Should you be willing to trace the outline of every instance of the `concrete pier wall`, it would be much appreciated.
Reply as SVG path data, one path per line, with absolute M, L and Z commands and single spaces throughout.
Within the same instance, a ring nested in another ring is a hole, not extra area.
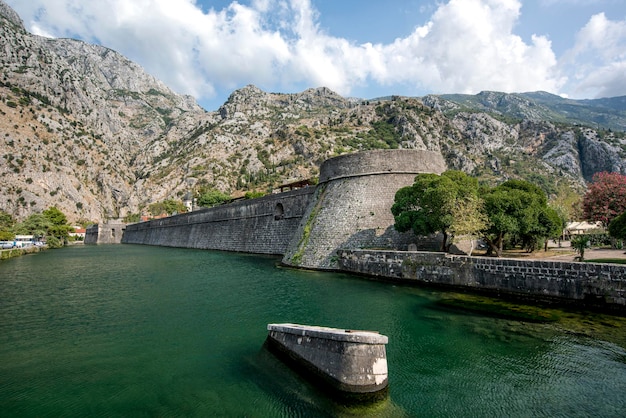
M 385 336 L 371 331 L 360 331 L 293 324 L 268 324 L 268 343 L 270 348 L 291 361 L 306 374 L 312 374 L 339 394 L 345 396 L 352 394 L 365 395 L 375 398 L 385 395 L 388 384 L 388 372 L 385 346 L 389 339 Z
M 341 250 L 338 255 L 338 268 L 342 271 L 404 282 L 443 286 L 459 290 L 465 289 L 490 293 L 497 295 L 506 294 L 519 298 L 541 301 L 556 302 L 606 310 L 626 312 L 626 266 L 610 264 L 508 259 L 452 255 L 443 253 L 363 250 Z

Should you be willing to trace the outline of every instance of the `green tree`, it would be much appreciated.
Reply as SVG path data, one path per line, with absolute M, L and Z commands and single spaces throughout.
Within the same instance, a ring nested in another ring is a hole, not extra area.
M 16 225 L 15 230 L 16 234 L 31 235 L 41 238 L 45 238 L 49 248 L 54 248 L 62 247 L 67 241 L 69 237 L 69 232 L 73 230 L 73 227 L 67 223 L 67 216 L 56 207 L 51 207 L 41 213 L 32 214 L 21 223 Z
M 140 221 L 141 219 L 141 214 L 139 213 L 133 213 L 126 215 L 123 219 L 123 221 L 126 223 L 136 223 Z
M 266 193 L 262 191 L 249 191 L 245 193 L 244 198 L 247 199 L 254 199 L 262 197 L 266 195 Z
M 13 229 L 15 222 L 14 217 L 4 211 L 0 210 L 0 240 L 4 241 L 13 240 L 15 236 Z
M 43 216 L 50 222 L 46 232 L 47 242 L 49 247 L 63 246 L 68 240 L 70 231 L 72 231 L 73 227 L 67 223 L 67 218 L 65 214 L 56 207 L 51 207 L 42 212 Z M 59 241 L 59 245 L 55 243 L 51 244 L 51 237 L 55 238 Z
M 231 196 L 216 189 L 210 189 L 205 191 L 198 197 L 197 202 L 198 205 L 204 207 L 210 207 L 227 202 L 231 200 Z
M 579 261 L 584 261 L 584 257 L 585 249 L 589 247 L 590 243 L 589 237 L 585 235 L 577 235 L 571 239 L 571 246 L 580 254 L 578 258 Z
M 489 221 L 489 228 L 485 231 L 484 238 L 488 245 L 490 253 L 495 253 L 498 257 L 502 255 L 505 239 L 512 238 L 521 241 L 525 248 L 530 251 L 535 248 L 539 239 L 544 239 L 555 236 L 559 232 L 560 220 L 556 211 L 547 206 L 547 198 L 542 189 L 531 183 L 520 180 L 509 180 L 489 190 L 485 190 L 485 208 Z
M 575 219 L 580 220 L 584 218 L 582 211 L 582 197 L 580 193 L 569 185 L 566 181 L 562 181 L 558 184 L 557 193 L 552 199 L 550 203 L 552 207 L 556 209 L 564 219 L 566 222 Z
M 15 233 L 9 230 L 0 230 L 0 241 L 12 241 L 15 237 Z
M 170 215 L 178 213 L 183 213 L 187 211 L 187 209 L 183 202 L 180 200 L 170 199 L 166 199 L 168 200 L 163 201 L 165 208 L 166 213 Z
M 30 215 L 22 222 L 17 224 L 15 228 L 16 234 L 28 235 L 32 235 L 42 238 L 46 236 L 48 230 L 51 225 L 50 220 L 41 213 L 35 213 Z
M 395 221 L 394 228 L 400 232 L 405 232 L 411 230 L 418 236 L 428 235 L 439 232 L 443 235 L 441 251 L 447 251 L 452 240 L 448 239 L 452 232 L 461 231 L 462 227 L 460 218 L 455 225 L 455 212 L 458 216 L 458 206 L 478 198 L 478 185 L 477 180 L 459 171 L 447 171 L 440 175 L 427 173 L 417 175 L 413 185 L 399 189 L 395 196 L 394 204 L 391 209 Z M 467 217 L 478 217 L 477 213 L 473 212 Z M 479 211 L 480 205 L 476 201 L 475 210 Z
M 540 249 L 542 245 L 547 252 L 547 246 L 549 238 L 556 239 L 562 232 L 564 227 L 562 218 L 556 210 L 548 206 L 543 207 L 539 207 L 534 207 L 532 212 L 530 213 L 533 218 L 529 219 L 526 229 L 521 236 L 522 245 L 528 252 L 532 252 L 537 249 Z
M 67 225 L 67 218 L 65 214 L 57 208 L 53 206 L 43 211 L 42 214 L 54 225 Z
M 459 199 L 458 204 L 452 209 L 453 221 L 449 229 L 450 233 L 454 236 L 466 236 L 470 239 L 471 245 L 469 254 L 471 257 L 474 247 L 474 240 L 479 236 L 481 232 L 487 228 L 488 223 L 488 219 L 484 211 L 484 202 L 476 195 L 468 195 Z
M 626 212 L 625 212 L 613 219 L 609 224 L 608 231 L 611 237 L 621 240 L 626 240 Z
M 79 225 L 84 228 L 86 228 L 91 225 L 98 223 L 85 218 L 81 218 L 77 220 L 75 224 L 78 225 Z
M 158 216 L 164 214 L 166 214 L 165 205 L 161 202 L 155 202 L 157 203 L 153 203 L 148 206 L 148 212 L 153 216 Z
M 6 212 L 2 210 L 0 210 L 0 228 L 1 230 L 10 229 L 14 226 L 15 222 L 13 216 Z
M 169 215 L 186 212 L 186 208 L 182 201 L 173 199 L 168 199 L 163 201 L 154 203 L 149 205 L 148 208 L 149 213 L 155 216 L 165 214 Z

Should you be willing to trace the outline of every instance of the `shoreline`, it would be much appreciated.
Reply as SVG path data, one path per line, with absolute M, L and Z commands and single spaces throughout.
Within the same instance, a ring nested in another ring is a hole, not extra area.
M 0 260 L 6 260 L 12 258 L 19 257 L 24 255 L 37 253 L 41 251 L 47 250 L 47 246 L 30 246 L 25 248 L 20 248 L 6 249 L 0 250 Z

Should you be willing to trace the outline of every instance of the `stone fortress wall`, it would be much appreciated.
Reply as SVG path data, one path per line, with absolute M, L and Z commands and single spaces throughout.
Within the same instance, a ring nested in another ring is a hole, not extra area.
M 263 254 L 285 255 L 283 262 L 289 265 L 315 269 L 333 269 L 334 255 L 339 248 L 404 248 L 415 238 L 410 234 L 400 234 L 393 230 L 393 217 L 390 210 L 397 188 L 412 184 L 416 175 L 425 172 L 443 173 L 445 165 L 441 154 L 429 151 L 407 150 L 379 150 L 341 156 L 325 161 L 320 170 L 320 181 L 317 186 L 233 203 L 156 220 L 128 225 L 121 243 L 206 249 Z
M 314 269 L 336 269 L 336 251 L 345 248 L 365 248 L 406 249 L 409 243 L 415 243 L 416 239 L 412 233 L 401 234 L 394 229 L 394 219 L 391 210 L 397 190 L 413 183 L 416 175 L 420 173 L 434 173 L 439 174 L 446 170 L 446 165 L 440 153 L 422 150 L 378 150 L 344 155 L 324 161 L 320 169 L 320 180 L 314 197 L 283 259 L 283 264 Z M 438 245 L 437 241 L 422 238 L 417 244 L 420 249 L 436 249 Z
M 308 205 L 315 188 L 309 187 L 254 199 L 237 201 L 232 203 L 155 220 L 128 225 L 121 243 L 218 250 L 262 254 L 283 255 L 293 236 Z
M 92 225 L 86 229 L 84 244 L 120 244 L 122 240 L 126 224 L 118 221 L 110 221 L 105 223 Z
M 121 243 L 219 250 L 264 254 L 283 255 L 283 264 L 302 268 L 336 270 L 411 283 L 434 284 L 455 288 L 504 294 L 531 299 L 551 299 L 611 309 L 626 310 L 626 266 L 541 261 L 526 261 L 449 255 L 442 253 L 407 251 L 409 244 L 415 244 L 418 250 L 437 250 L 441 244 L 438 238 L 417 238 L 411 233 L 400 234 L 393 229 L 394 220 L 390 211 L 397 189 L 412 184 L 417 173 L 442 173 L 446 168 L 441 154 L 429 151 L 407 150 L 377 150 L 341 156 L 325 161 L 320 170 L 320 180 L 317 186 L 229 204 L 161 219 L 126 226 Z

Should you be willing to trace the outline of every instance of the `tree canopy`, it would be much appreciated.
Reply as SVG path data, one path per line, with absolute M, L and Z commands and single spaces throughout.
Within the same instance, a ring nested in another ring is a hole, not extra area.
M 171 215 L 177 213 L 181 213 L 186 212 L 187 208 L 185 206 L 182 201 L 173 199 L 167 199 L 160 202 L 153 203 L 148 206 L 148 210 L 152 216 L 156 216 L 164 214 Z
M 451 233 L 465 232 L 473 225 L 480 224 L 479 218 L 478 185 L 477 180 L 468 176 L 463 172 L 450 170 L 445 172 L 441 175 L 426 173 L 417 175 L 413 185 L 404 187 L 398 190 L 391 210 L 394 216 L 396 230 L 403 232 L 411 230 L 417 235 L 428 235 L 439 232 L 443 234 L 442 250 L 446 251 L 450 244 L 448 238 Z M 475 208 L 460 216 L 459 207 L 466 209 Z M 476 204 L 470 206 L 471 201 Z
M 585 218 L 590 221 L 600 221 L 606 229 L 613 219 L 626 211 L 626 175 L 615 173 L 602 172 L 594 174 L 593 179 L 583 199 L 583 210 Z
M 33 213 L 27 217 L 24 221 L 15 226 L 15 231 L 17 234 L 28 235 L 33 235 L 38 237 L 42 237 L 46 236 L 50 223 L 49 219 L 44 216 L 43 213 Z
M 14 219 L 11 215 L 4 211 L 0 210 L 0 240 L 4 241 L 8 240 L 12 240 L 14 238 L 15 234 L 12 229 L 15 223 Z
M 423 236 L 439 232 L 443 235 L 442 250 L 447 251 L 451 242 L 450 237 L 465 235 L 475 236 L 480 235 L 489 246 L 489 252 L 501 257 L 505 240 L 513 240 L 529 251 L 537 249 L 540 243 L 561 233 L 564 221 L 557 211 L 548 206 L 545 192 L 535 184 L 520 180 L 510 180 L 492 188 L 485 187 L 479 188 L 477 180 L 459 171 L 446 171 L 442 175 L 430 174 L 418 174 L 413 185 L 401 188 L 396 194 L 394 203 L 391 210 L 394 216 L 396 230 L 403 232 L 411 230 L 417 235 Z
M 231 196 L 216 189 L 209 189 L 202 192 L 199 196 L 197 200 L 197 205 L 204 207 L 211 207 L 231 200 Z
M 491 251 L 495 252 L 500 257 L 502 253 L 505 238 L 517 238 L 526 249 L 530 251 L 535 249 L 539 240 L 557 236 L 562 230 L 562 222 L 557 212 L 547 205 L 547 198 L 543 190 L 536 185 L 522 180 L 509 180 L 485 192 L 484 196 L 486 213 L 489 219 L 489 227 L 485 230 L 484 237 Z
M 622 240 L 626 240 L 626 211 L 620 215 L 614 218 L 610 223 L 608 229 L 610 236 L 614 237 L 614 238 Z
M 30 215 L 22 222 L 16 225 L 14 229 L 17 234 L 33 235 L 37 237 L 45 237 L 48 246 L 52 248 L 63 246 L 69 237 L 69 233 L 73 228 L 68 224 L 66 215 L 56 207 L 51 207 L 40 213 L 35 213 Z
M 69 232 L 73 230 L 73 227 L 68 224 L 66 215 L 56 207 L 51 207 L 48 209 L 43 211 L 43 216 L 50 222 L 46 232 L 48 247 L 56 246 L 63 246 L 69 237 Z M 51 238 L 58 240 L 58 243 L 53 243 Z

